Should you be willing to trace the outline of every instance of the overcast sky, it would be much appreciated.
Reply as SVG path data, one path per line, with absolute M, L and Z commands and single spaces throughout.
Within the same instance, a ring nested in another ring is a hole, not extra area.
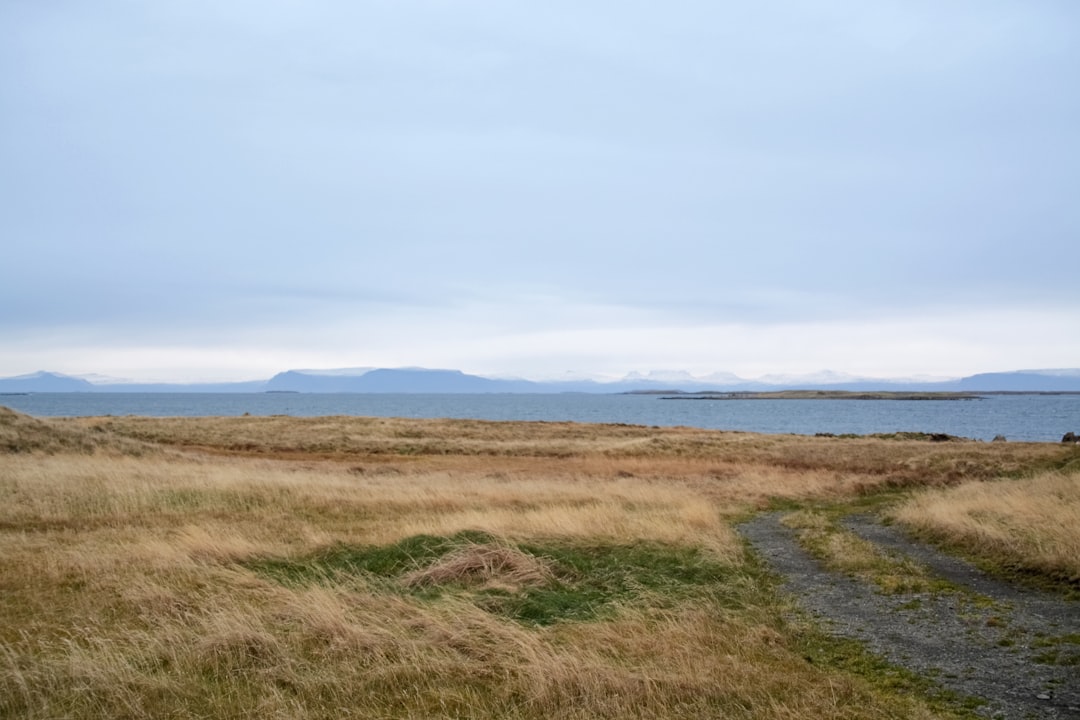
M 422 366 L 537 378 L 666 369 L 758 375 L 826 370 L 872 376 L 961 375 L 982 371 L 1080 366 L 1080 3 L 1070 0 L 591 1 L 433 0 L 100 0 L 0 1 L 0 377 L 45 369 L 147 380 L 250 380 L 291 368 Z

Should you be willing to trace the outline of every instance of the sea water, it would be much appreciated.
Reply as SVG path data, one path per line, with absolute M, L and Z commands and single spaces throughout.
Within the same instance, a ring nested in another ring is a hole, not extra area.
M 654 395 L 594 394 L 350 394 L 263 393 L 92 393 L 40 393 L 25 395 L 0 395 L 0 405 L 35 416 L 90 416 L 113 415 L 163 416 L 212 416 L 265 415 L 316 416 L 343 415 L 389 417 L 622 423 L 653 426 L 682 426 L 767 433 L 819 434 L 864 434 L 909 431 L 944 433 L 986 441 L 1003 434 L 1008 440 L 1058 442 L 1066 431 L 1080 432 L 1080 395 L 989 395 L 967 400 L 783 400 L 771 399 L 673 400 Z

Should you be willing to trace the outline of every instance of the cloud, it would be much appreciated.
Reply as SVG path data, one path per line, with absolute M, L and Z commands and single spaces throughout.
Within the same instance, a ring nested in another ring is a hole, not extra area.
M 102 347 L 248 357 L 266 338 L 282 338 L 276 352 L 310 366 L 369 364 L 351 351 L 402 363 L 475 365 L 510 372 L 529 362 L 513 341 L 566 352 L 539 354 L 554 364 L 612 366 L 587 340 L 608 333 L 628 370 L 652 358 L 671 366 L 698 368 L 724 359 L 691 339 L 715 334 L 719 345 L 763 348 L 740 364 L 784 365 L 781 328 L 816 328 L 806 342 L 835 342 L 845 353 L 804 354 L 806 363 L 890 363 L 873 323 L 919 338 L 947 337 L 935 317 L 1005 317 L 1014 311 L 1036 320 L 1080 303 L 1070 263 L 1059 261 L 1080 232 L 1080 93 L 1070 72 L 1080 58 L 1080 11 L 1062 3 L 556 4 L 544 8 L 473 0 L 457 3 L 8 3 L 0 7 L 0 231 L 6 268 L 0 285 L 0 331 L 25 343 L 20 368 L 56 338 L 99 338 Z M 1026 330 L 1029 366 L 1056 364 L 1079 331 L 1032 322 L 1050 334 L 1042 341 Z M 1003 334 L 994 343 L 972 343 L 988 358 L 1018 355 Z M 981 357 L 942 341 L 925 340 L 929 352 Z M 338 327 L 368 333 L 362 346 L 337 340 Z M 401 337 L 440 337 L 425 348 Z

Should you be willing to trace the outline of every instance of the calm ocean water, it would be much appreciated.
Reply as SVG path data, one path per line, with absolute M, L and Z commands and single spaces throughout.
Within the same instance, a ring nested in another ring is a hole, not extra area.
M 425 418 L 594 422 L 668 426 L 684 426 L 769 433 L 870 433 L 904 431 L 938 432 L 988 441 L 1000 433 L 1010 440 L 1058 442 L 1066 431 L 1080 432 L 1080 395 L 1009 395 L 959 401 L 842 400 L 665 400 L 647 395 L 568 394 L 546 395 L 510 394 L 344 394 L 44 393 L 27 395 L 0 395 L 0 404 L 34 416 L 95 416 L 99 415 L 196 416 L 276 415 L 309 416 L 344 415 Z

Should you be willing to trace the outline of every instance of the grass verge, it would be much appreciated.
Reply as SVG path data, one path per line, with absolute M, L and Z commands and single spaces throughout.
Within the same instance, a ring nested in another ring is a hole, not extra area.
M 891 513 L 893 518 L 923 537 L 960 551 L 997 574 L 1061 591 L 1074 598 L 1080 597 L 1080 471 L 1047 471 L 1023 478 L 983 482 L 967 482 L 954 487 L 929 489 L 915 494 Z

